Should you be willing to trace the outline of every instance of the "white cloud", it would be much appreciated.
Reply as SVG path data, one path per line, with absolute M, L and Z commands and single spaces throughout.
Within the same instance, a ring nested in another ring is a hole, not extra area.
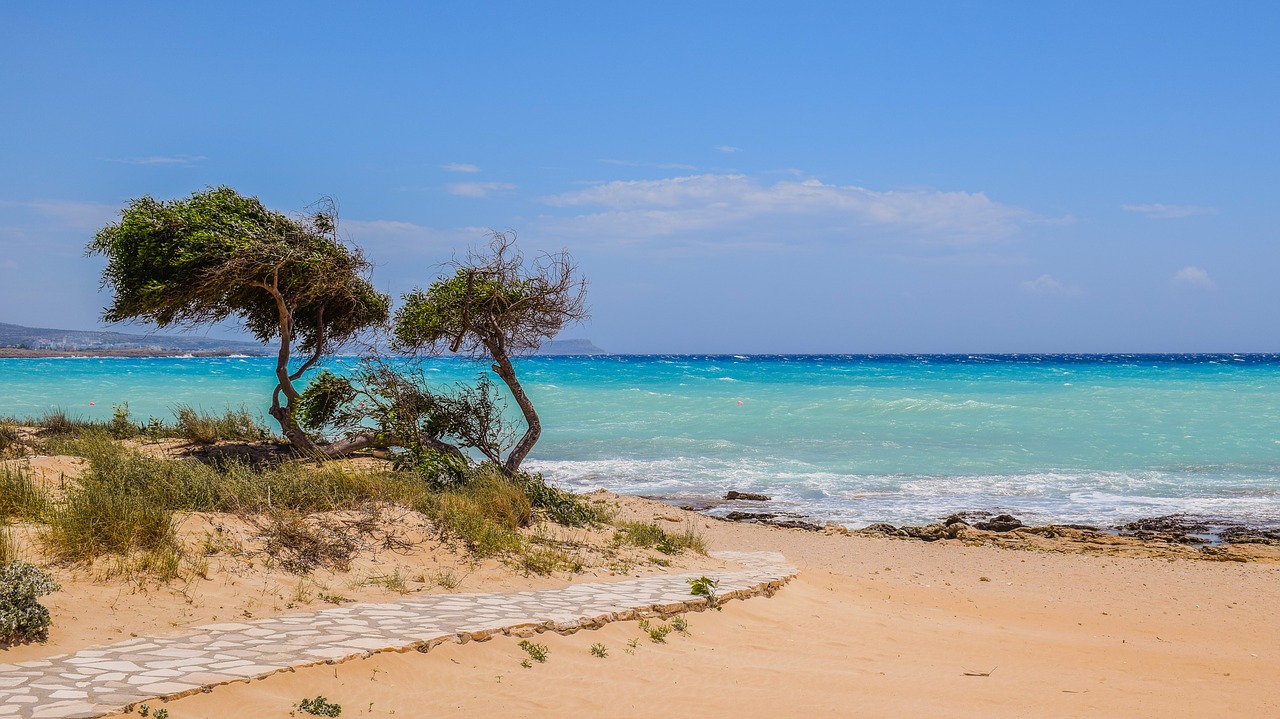
M 465 197 L 482 198 L 497 192 L 518 189 L 516 184 L 501 182 L 473 182 L 471 183 L 454 183 L 447 185 L 448 191 L 452 194 Z
M 136 158 L 114 159 L 110 161 L 126 164 L 143 165 L 163 165 L 192 166 L 208 159 L 204 156 L 174 155 L 156 155 L 146 157 Z
M 465 163 L 451 163 L 442 166 L 442 169 L 452 172 L 472 173 L 476 173 L 480 171 L 479 167 L 473 164 Z
M 630 167 L 643 167 L 659 169 L 676 170 L 687 170 L 692 171 L 697 169 L 695 166 L 681 163 L 664 163 L 642 162 L 631 161 L 615 159 L 600 159 L 599 163 Z
M 1215 214 L 1219 211 L 1215 208 L 1192 205 L 1174 205 L 1158 203 L 1150 204 L 1128 204 L 1120 206 L 1122 210 L 1143 214 L 1150 218 L 1157 219 L 1171 219 L 1210 214 Z
M 63 200 L 38 200 L 14 201 L 0 200 L 0 208 L 15 208 L 30 211 L 48 220 L 56 227 L 78 230 L 97 229 L 114 220 L 120 208 L 100 202 Z
M 1172 280 L 1175 285 L 1195 289 L 1213 289 L 1215 285 L 1210 278 L 1206 270 L 1195 266 L 1187 266 L 1177 271 L 1173 276 Z
M 342 220 L 341 229 L 348 240 L 354 244 L 371 251 L 371 257 L 402 252 L 413 254 L 427 253 L 437 255 L 448 254 L 457 249 L 479 242 L 491 231 L 486 228 L 476 227 L 448 228 L 444 229 L 426 227 L 409 222 L 389 220 Z
M 1040 220 L 1027 211 L 992 201 L 984 193 L 928 191 L 877 191 L 859 187 L 828 184 L 815 180 L 785 180 L 766 186 L 747 176 L 736 174 L 705 174 L 655 180 L 615 181 L 544 198 L 549 205 L 564 208 L 585 208 L 597 211 L 559 220 L 561 230 L 571 224 L 584 231 L 628 235 L 635 238 L 658 237 L 685 232 L 741 229 L 748 222 L 754 231 L 764 220 L 781 225 L 778 231 L 848 235 L 857 231 L 878 228 L 904 230 L 946 244 L 972 244 L 1006 238 L 1016 232 L 1021 223 Z
M 739 148 L 734 146 L 726 145 L 722 145 L 715 148 L 718 151 L 724 153 L 737 153 L 743 151 Z
M 1066 284 L 1048 274 L 1043 274 L 1034 280 L 1023 281 L 1020 286 L 1023 291 L 1035 294 L 1065 296 L 1078 296 L 1083 293 L 1078 286 Z

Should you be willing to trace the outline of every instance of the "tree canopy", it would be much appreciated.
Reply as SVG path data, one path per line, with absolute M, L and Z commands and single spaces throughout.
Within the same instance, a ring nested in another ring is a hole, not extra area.
M 243 196 L 226 186 L 196 192 L 187 198 L 163 202 L 147 196 L 133 200 L 122 210 L 120 220 L 101 229 L 88 247 L 88 254 L 107 257 L 101 283 L 113 291 L 113 300 L 102 316 L 106 321 L 143 320 L 160 326 L 198 327 L 234 318 L 262 342 L 280 341 L 271 413 L 295 447 L 313 452 L 316 448 L 294 419 L 298 394 L 293 384 L 325 354 L 388 318 L 390 299 L 375 290 L 368 277 L 372 265 L 358 249 L 346 246 L 337 238 L 337 218 L 332 203 L 324 202 L 310 215 L 290 217 L 266 208 L 257 198 Z M 288 362 L 294 349 L 307 357 L 300 366 L 291 370 Z
M 487 252 L 471 253 L 464 261 L 455 262 L 453 275 L 440 278 L 425 290 L 416 290 L 404 296 L 404 303 L 394 316 L 393 330 L 396 348 L 407 351 L 439 354 L 447 351 L 493 362 L 491 368 L 507 387 L 526 421 L 526 430 L 502 463 L 507 473 L 515 473 L 540 436 L 541 423 L 533 404 L 518 379 L 511 359 L 537 350 L 543 342 L 553 338 L 565 326 L 589 317 L 585 302 L 586 283 L 567 252 L 541 255 L 528 263 L 516 247 L 514 233 L 493 233 Z

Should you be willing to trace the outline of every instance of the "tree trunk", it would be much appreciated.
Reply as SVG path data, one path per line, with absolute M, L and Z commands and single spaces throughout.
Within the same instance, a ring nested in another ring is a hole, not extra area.
M 533 405 L 518 380 L 513 366 L 505 352 L 489 347 L 495 362 L 493 369 L 507 386 L 520 409 L 527 424 L 526 432 L 508 455 L 503 467 L 507 474 L 513 475 L 518 471 L 521 464 L 541 435 L 541 423 Z

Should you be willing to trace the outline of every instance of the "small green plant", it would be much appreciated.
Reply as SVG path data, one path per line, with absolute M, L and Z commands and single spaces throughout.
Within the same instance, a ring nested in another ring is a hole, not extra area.
M 154 719 L 169 719 L 169 710 L 165 708 L 160 708 L 154 711 Z
M 526 639 L 519 642 L 518 646 L 528 654 L 530 659 L 539 663 L 544 663 L 547 661 L 549 650 L 547 646 L 542 644 L 531 642 Z
M 41 640 L 47 638 L 51 622 L 49 611 L 37 601 L 40 597 L 60 589 L 58 583 L 49 575 L 34 565 L 27 562 L 11 562 L 0 568 L 0 642 L 8 644 L 24 641 Z
M 671 632 L 672 628 L 666 624 L 661 624 L 648 630 L 648 634 L 651 641 L 655 643 L 666 643 L 666 636 Z
M 645 618 L 641 618 L 638 622 L 638 628 L 643 632 L 648 632 L 650 629 L 650 624 L 649 620 Z
M 617 528 L 612 540 L 615 546 L 628 545 L 655 549 L 663 554 L 674 555 L 688 549 L 704 555 L 706 550 L 705 540 L 690 524 L 681 533 L 671 533 L 653 523 L 621 521 L 616 523 Z
M 608 651 L 605 645 L 601 643 L 595 643 L 591 645 L 590 650 L 591 655 L 597 658 L 607 658 L 608 654 Z
M 139 427 L 132 419 L 128 404 L 126 402 L 121 404 L 113 405 L 113 415 L 108 428 L 109 434 L 116 439 L 131 439 L 139 434 Z
M 702 576 L 698 578 L 688 580 L 691 587 L 691 594 L 695 596 L 701 596 L 706 598 L 709 607 L 719 610 L 718 599 L 715 590 L 718 585 L 718 579 Z
M 142 717 L 148 717 L 151 710 L 149 704 L 143 703 L 138 708 L 138 714 Z
M 315 716 L 334 717 L 338 717 L 342 711 L 341 705 L 328 701 L 323 695 L 319 695 L 313 698 L 305 698 L 297 705 L 299 710 L 305 713 Z
M 679 633 L 688 635 L 688 621 L 681 615 L 677 615 L 670 620 L 670 623 L 673 629 Z
M 532 662 L 527 658 L 521 660 L 520 664 L 522 667 L 527 669 L 532 668 Z

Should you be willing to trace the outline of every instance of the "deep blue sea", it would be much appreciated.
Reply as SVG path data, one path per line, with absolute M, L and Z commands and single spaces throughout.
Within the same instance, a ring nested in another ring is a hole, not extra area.
M 1003 510 L 1033 522 L 1052 521 L 1113 525 L 1141 517 L 1185 512 L 1280 527 L 1280 355 L 936 356 L 679 356 L 536 357 L 520 361 L 518 370 L 543 417 L 545 430 L 527 465 L 567 488 L 694 498 L 719 496 L 730 488 L 773 495 L 775 507 L 859 527 L 872 522 L 923 523 L 959 510 Z M 55 406 L 80 417 L 109 419 L 113 404 L 128 402 L 135 417 L 170 417 L 173 405 L 185 403 L 216 411 L 228 406 L 264 410 L 273 386 L 270 358 L 0 359 L 0 415 L 39 416 Z M 454 358 L 429 363 L 430 375 L 445 383 L 473 377 L 482 366 Z M 354 360 L 338 358 L 329 367 L 339 370 Z

